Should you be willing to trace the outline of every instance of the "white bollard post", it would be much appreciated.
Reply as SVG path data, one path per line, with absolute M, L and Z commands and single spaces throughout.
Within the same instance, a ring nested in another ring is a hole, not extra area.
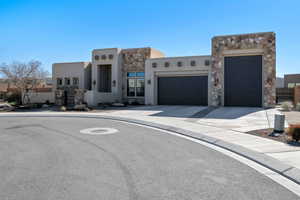
M 285 115 L 281 114 L 275 114 L 274 129 L 273 133 L 282 133 L 284 132 L 285 120 Z

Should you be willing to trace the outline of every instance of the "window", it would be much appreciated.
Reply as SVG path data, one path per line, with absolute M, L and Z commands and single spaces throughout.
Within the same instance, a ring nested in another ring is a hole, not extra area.
M 110 60 L 112 60 L 114 56 L 112 55 L 114 54 L 110 54 L 109 57 Z
M 157 63 L 152 63 L 152 68 L 156 68 L 157 67 Z
M 171 66 L 170 65 L 170 63 L 169 62 L 165 62 L 164 66 L 167 67 Z
M 209 60 L 205 60 L 205 66 L 209 66 L 210 65 L 210 61 Z
M 61 78 L 57 78 L 57 86 L 61 86 L 63 83 Z
M 192 66 L 196 66 L 196 60 L 195 62 L 194 60 L 190 62 L 191 67 Z
M 127 96 L 130 97 L 143 97 L 144 95 L 145 86 L 144 79 L 145 73 L 143 72 L 128 72 L 127 75 Z
M 144 79 L 136 79 L 136 96 L 140 96 L 143 97 L 144 95 L 144 87 L 145 89 L 144 84 Z
M 177 64 L 178 67 L 181 67 L 182 66 L 182 62 L 180 61 L 178 61 Z
M 99 55 L 96 55 L 94 56 L 95 60 L 99 60 Z
M 136 75 L 138 77 L 144 77 L 145 75 L 145 73 L 143 72 L 137 72 Z
M 99 79 L 98 84 L 99 84 L 98 89 L 99 87 L 99 92 L 111 93 L 111 65 L 101 65 L 99 66 L 98 75 Z
M 128 72 L 127 75 L 127 77 L 136 77 L 136 72 Z
M 102 55 L 101 58 L 102 60 L 106 60 L 106 55 Z
M 136 96 L 135 95 L 135 79 L 128 79 L 127 84 L 127 96 L 132 97 Z
M 79 84 L 79 78 L 78 77 L 74 77 L 73 80 L 73 84 L 74 86 L 78 86 Z
M 288 88 L 294 88 L 295 87 L 295 83 L 288 83 Z
M 66 86 L 70 85 L 70 78 L 65 78 L 65 85 L 68 85 Z
M 300 86 L 300 83 L 288 83 L 288 88 L 294 88 L 296 86 Z

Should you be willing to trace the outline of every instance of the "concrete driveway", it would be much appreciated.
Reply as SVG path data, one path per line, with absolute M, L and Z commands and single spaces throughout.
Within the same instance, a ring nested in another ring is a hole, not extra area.
M 270 109 L 266 110 L 261 108 L 243 107 L 221 107 L 211 112 L 204 117 L 196 120 L 197 123 L 209 125 L 222 128 L 238 131 L 245 132 L 253 130 L 261 129 L 270 128 L 274 127 L 274 115 L 280 113 L 275 109 Z
M 111 112 L 110 114 L 120 116 L 136 118 L 159 121 L 171 120 L 181 120 L 200 124 L 210 126 L 226 129 L 244 132 L 259 129 L 263 129 L 273 127 L 274 119 L 274 114 L 279 113 L 276 109 L 272 109 L 266 110 L 261 108 L 243 107 L 223 107 L 215 109 L 203 106 L 141 106 L 139 107 L 135 107 L 124 110 L 119 110 Z

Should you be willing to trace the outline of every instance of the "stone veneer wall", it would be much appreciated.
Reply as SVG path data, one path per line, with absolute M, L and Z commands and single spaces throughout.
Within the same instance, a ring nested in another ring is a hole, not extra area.
M 61 86 L 63 87 L 58 87 L 55 91 L 55 98 L 54 100 L 56 105 L 64 105 L 65 101 L 65 90 L 67 93 L 68 97 L 67 101 L 68 105 L 77 105 L 80 101 L 81 100 L 80 98 L 81 92 L 80 94 L 81 89 L 78 89 L 78 86 Z M 83 99 L 82 97 L 82 101 L 83 103 Z M 83 92 L 85 91 L 83 90 L 82 90 Z M 74 101 L 77 100 L 77 102 Z
M 276 60 L 275 37 L 275 33 L 271 32 L 266 33 L 259 33 L 238 35 L 224 36 L 214 37 L 212 40 L 212 67 L 211 71 L 212 91 L 211 98 L 213 106 L 218 106 L 222 105 L 223 97 L 223 88 L 224 65 L 223 67 L 224 59 L 224 51 L 228 50 L 234 52 L 234 50 L 252 50 L 253 55 L 260 55 L 254 53 L 257 49 L 261 50 L 259 54 L 263 56 L 263 97 L 263 107 L 273 107 L 276 102 L 276 93 L 275 89 L 276 75 Z
M 145 63 L 146 59 L 150 58 L 151 50 L 151 48 L 135 48 L 133 49 L 125 49 L 121 51 L 122 57 L 122 70 L 123 72 L 136 71 L 140 71 L 138 72 L 144 71 Z
M 123 98 L 126 102 L 127 101 L 127 97 L 126 99 L 127 93 L 126 89 L 127 81 L 127 72 L 144 72 L 145 70 L 145 60 L 151 57 L 151 48 L 134 48 L 132 49 L 125 49 L 121 51 L 122 57 L 122 75 L 123 83 L 122 90 Z M 142 98 L 138 98 L 140 99 L 136 99 L 141 103 L 144 103 L 144 99 Z

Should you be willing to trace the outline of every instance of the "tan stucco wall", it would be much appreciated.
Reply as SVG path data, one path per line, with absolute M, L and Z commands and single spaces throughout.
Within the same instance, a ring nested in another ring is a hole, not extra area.
M 69 63 L 56 63 L 52 65 L 52 69 L 53 85 L 54 91 L 57 87 L 57 78 L 62 78 L 63 80 L 63 85 L 64 83 L 64 78 L 71 78 L 71 86 L 72 84 L 72 78 L 74 77 L 78 77 L 79 79 L 79 86 L 77 86 L 81 89 L 84 89 L 84 84 L 85 80 L 84 73 L 84 68 L 88 66 L 89 62 L 73 62 Z
M 158 58 L 165 57 L 164 53 L 163 53 L 160 51 L 156 49 L 152 48 L 149 50 L 151 51 L 150 54 L 150 58 Z
M 46 101 L 49 101 L 49 103 L 53 103 L 55 102 L 54 99 L 54 93 L 52 92 L 30 92 L 27 94 L 30 100 L 30 103 L 46 103 Z M 27 97 L 23 99 L 23 102 L 26 102 L 27 101 Z
M 211 57 L 209 56 L 187 56 L 185 57 L 170 57 L 151 59 L 146 59 L 145 76 L 145 104 L 150 105 L 157 105 L 157 81 L 158 77 L 175 76 L 208 76 L 208 79 L 210 79 L 210 65 L 205 66 L 205 61 L 208 60 L 210 61 Z M 210 82 L 208 82 L 208 102 L 210 105 Z M 196 61 L 196 66 L 191 66 L 190 63 L 192 61 Z M 178 68 L 177 63 L 178 61 L 182 62 L 182 66 Z M 171 63 L 169 67 L 164 66 L 165 62 Z M 156 63 L 157 67 L 153 68 L 151 63 Z
M 91 95 L 86 99 L 90 99 L 93 101 L 88 102 L 91 106 L 95 106 L 99 104 L 100 103 L 116 102 L 120 102 L 121 100 L 122 81 L 121 80 L 121 61 L 120 52 L 121 50 L 117 48 L 110 48 L 106 49 L 96 49 L 92 51 L 92 92 L 87 93 L 87 95 Z M 111 65 L 112 69 L 111 74 L 112 75 L 111 80 L 116 83 L 115 86 L 111 82 L 111 92 L 109 93 L 103 93 L 98 91 L 98 83 L 99 79 L 98 74 L 98 66 L 101 65 Z M 96 55 L 100 57 L 97 61 L 95 58 Z M 103 54 L 107 58 L 103 59 L 102 58 Z M 111 54 L 113 57 L 111 60 L 109 57 Z

